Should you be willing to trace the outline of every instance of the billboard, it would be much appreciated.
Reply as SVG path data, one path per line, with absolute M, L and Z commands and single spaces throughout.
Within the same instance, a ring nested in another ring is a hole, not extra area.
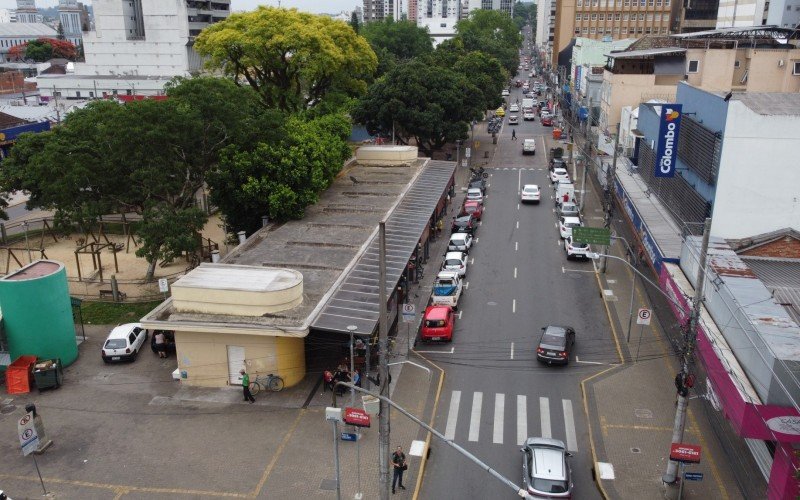
M 680 124 L 682 112 L 682 104 L 664 104 L 662 106 L 656 153 L 656 162 L 655 177 L 674 177 L 675 173 L 675 166 L 677 159 L 677 142 L 679 138 Z

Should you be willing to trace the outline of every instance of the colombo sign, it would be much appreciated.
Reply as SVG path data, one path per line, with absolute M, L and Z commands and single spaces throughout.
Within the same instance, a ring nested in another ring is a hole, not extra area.
M 607 246 L 610 245 L 610 228 L 581 227 L 572 227 L 572 238 L 574 242 L 581 243 L 586 243 L 594 245 L 603 245 Z

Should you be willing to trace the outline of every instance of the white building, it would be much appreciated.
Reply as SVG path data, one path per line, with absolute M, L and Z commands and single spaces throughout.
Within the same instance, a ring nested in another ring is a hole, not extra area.
M 800 0 L 720 0 L 717 15 L 716 28 L 761 26 L 766 25 L 788 28 L 795 28 L 800 22 Z
M 11 11 L 8 9 L 0 9 L 0 24 L 5 23 L 10 23 L 11 21 Z
M 20 23 L 43 23 L 43 16 L 39 14 L 35 4 L 35 0 L 17 0 L 17 8 L 15 12 L 15 22 Z
M 40 23 L 2 23 L 0 26 L 0 56 L 3 62 L 10 62 L 9 52 L 12 47 L 23 44 L 42 37 L 51 38 L 57 38 L 57 31 L 44 24 Z
M 76 63 L 74 73 L 65 75 L 41 75 L 37 82 L 43 96 L 57 95 L 69 98 L 82 98 L 121 94 L 134 95 L 153 95 L 162 93 L 165 84 L 174 76 L 187 76 L 202 69 L 202 60 L 192 47 L 194 39 L 204 27 L 227 18 L 230 12 L 230 0 L 201 1 L 195 0 L 175 0 L 168 2 L 161 0 L 93 0 L 96 31 L 86 33 L 83 38 L 86 63 Z
M 481 9 L 486 10 L 499 10 L 511 15 L 512 15 L 514 0 L 467 0 L 467 12 L 464 14 L 467 16 L 475 10 Z
M 60 22 L 63 30 L 64 38 L 77 47 L 83 44 L 82 43 L 81 8 L 80 10 L 77 0 L 59 0 L 58 10 Z
M 391 16 L 392 17 L 397 20 L 401 19 L 402 0 L 363 0 L 363 22 L 381 21 Z
M 461 19 L 462 11 L 462 5 L 460 0 L 421 0 L 417 2 L 417 25 L 421 28 L 427 28 L 431 36 L 434 46 L 439 44 L 446 39 L 453 38 L 456 33 L 456 23 Z

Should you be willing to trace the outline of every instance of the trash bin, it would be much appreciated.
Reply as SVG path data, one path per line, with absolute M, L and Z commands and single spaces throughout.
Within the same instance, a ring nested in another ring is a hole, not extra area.
M 58 388 L 61 386 L 63 379 L 63 371 L 60 359 L 52 359 L 48 360 L 40 360 L 35 364 L 33 373 L 36 385 L 40 393 L 43 389 Z
M 31 382 L 32 368 L 36 361 L 37 356 L 24 355 L 19 357 L 8 366 L 6 373 L 6 384 L 8 394 L 22 394 L 30 392 Z
M 562 130 L 559 128 L 554 128 L 552 132 L 552 137 L 554 140 L 558 140 L 561 138 Z

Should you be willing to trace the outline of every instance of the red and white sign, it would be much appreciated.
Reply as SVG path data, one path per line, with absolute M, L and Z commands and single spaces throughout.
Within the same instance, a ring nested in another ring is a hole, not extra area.
M 676 461 L 686 463 L 700 463 L 701 451 L 701 446 L 679 443 L 673 443 L 671 446 L 670 459 Z
M 366 412 L 364 410 L 350 407 L 345 408 L 344 423 L 358 427 L 370 427 L 370 415 Z

